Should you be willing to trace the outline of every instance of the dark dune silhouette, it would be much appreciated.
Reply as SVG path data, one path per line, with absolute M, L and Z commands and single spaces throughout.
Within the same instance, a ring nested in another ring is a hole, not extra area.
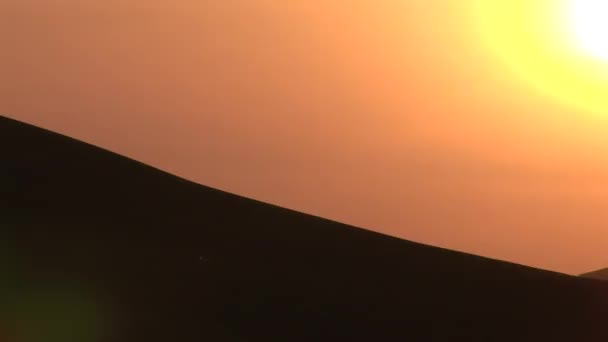
M 0 233 L 12 260 L 0 269 L 11 279 L 15 291 L 64 287 L 80 294 L 85 292 L 98 307 L 97 324 L 99 341 L 444 341 L 608 341 L 608 286 L 604 283 L 419 244 L 270 205 L 202 186 L 99 148 L 33 126 L 0 117 Z
M 608 268 L 582 274 L 581 277 L 592 279 L 594 279 L 608 281 Z

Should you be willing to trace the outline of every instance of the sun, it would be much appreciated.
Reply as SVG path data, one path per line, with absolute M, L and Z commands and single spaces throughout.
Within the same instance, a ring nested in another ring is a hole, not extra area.
M 568 5 L 567 10 L 574 40 L 580 49 L 594 57 L 608 62 L 608 0 L 571 0 Z
M 473 0 L 475 21 L 482 43 L 495 61 L 496 69 L 511 80 L 518 80 L 532 90 L 532 94 L 538 94 L 591 113 L 608 118 L 608 0 Z

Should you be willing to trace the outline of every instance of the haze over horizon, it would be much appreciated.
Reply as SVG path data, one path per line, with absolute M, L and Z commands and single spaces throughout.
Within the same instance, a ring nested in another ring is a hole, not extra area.
M 286 207 L 411 240 L 566 273 L 580 273 L 608 266 L 605 246 L 608 241 L 605 176 L 608 170 L 606 117 L 595 117 L 524 88 L 487 52 L 472 23 L 471 0 L 385 1 L 353 0 L 346 6 L 336 1 L 307 0 L 161 1 L 110 0 L 106 1 L 60 0 L 50 1 L 12 0 L 0 2 L 0 75 L 0 114 L 81 139 L 203 184 Z

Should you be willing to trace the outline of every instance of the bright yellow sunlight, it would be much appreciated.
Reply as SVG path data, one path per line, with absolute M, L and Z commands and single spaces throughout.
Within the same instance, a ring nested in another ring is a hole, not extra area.
M 486 45 L 505 67 L 506 73 L 523 81 L 545 95 L 591 113 L 608 117 L 608 0 L 475 0 L 475 14 L 478 20 L 479 30 Z

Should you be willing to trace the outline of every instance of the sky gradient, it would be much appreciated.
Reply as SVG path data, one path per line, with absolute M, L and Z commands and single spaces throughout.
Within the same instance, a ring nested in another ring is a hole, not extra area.
M 567 273 L 579 273 L 607 266 L 608 204 L 608 118 L 572 105 L 522 82 L 484 41 L 472 0 L 348 0 L 205 0 L 145 1 L 125 0 L 5 0 L 0 3 L 0 113 L 84 140 L 203 184 L 275 204 L 411 240 Z

